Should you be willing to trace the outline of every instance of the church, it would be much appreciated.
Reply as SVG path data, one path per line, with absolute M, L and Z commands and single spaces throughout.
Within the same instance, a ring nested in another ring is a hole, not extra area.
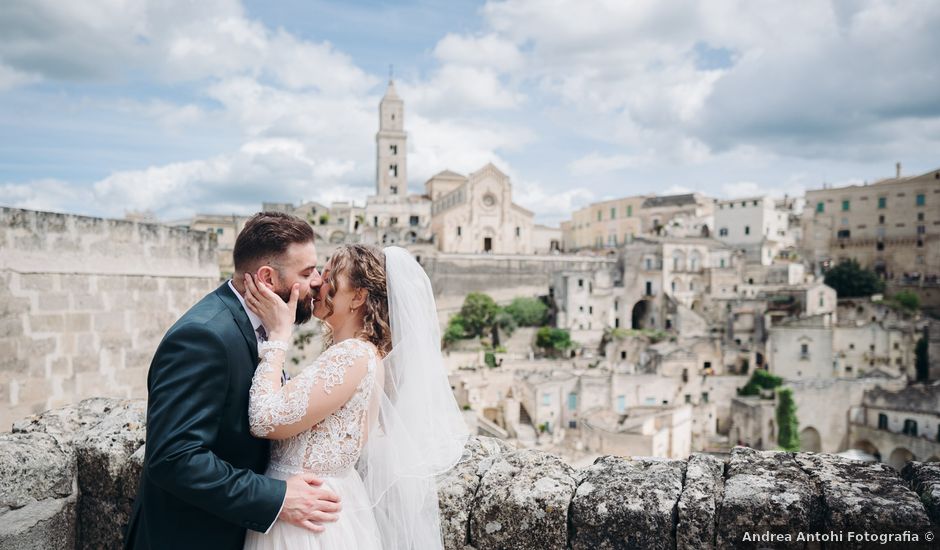
M 434 252 L 468 254 L 538 254 L 560 249 L 561 230 L 534 224 L 534 213 L 512 202 L 511 179 L 491 163 L 466 176 L 447 170 L 432 176 L 425 184 L 425 194 L 408 193 L 407 134 L 405 130 L 404 104 L 391 79 L 379 106 L 379 126 L 376 136 L 376 190 L 363 207 L 346 202 L 331 204 L 329 208 L 315 202 L 307 202 L 296 206 L 283 203 L 264 203 L 264 208 L 292 213 L 310 221 L 326 251 L 342 243 L 359 242 L 380 245 L 399 244 L 423 255 Z
M 437 251 L 447 253 L 531 254 L 537 252 L 538 243 L 549 228 L 543 228 L 535 234 L 534 213 L 512 202 L 512 187 L 509 177 L 491 163 L 466 176 L 447 170 L 438 173 L 425 182 L 425 195 L 408 195 L 407 172 L 407 135 L 404 129 L 404 104 L 391 80 L 379 106 L 379 127 L 376 137 L 376 195 L 368 198 L 365 210 L 369 240 L 378 244 L 409 244 L 432 243 Z

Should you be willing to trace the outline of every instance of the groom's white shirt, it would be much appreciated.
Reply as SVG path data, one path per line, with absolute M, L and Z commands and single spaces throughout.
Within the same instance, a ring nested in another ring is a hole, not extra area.
M 260 347 L 261 339 L 258 333 L 258 327 L 263 326 L 262 320 L 247 307 L 245 300 L 241 293 L 235 288 L 232 280 L 227 281 L 230 288 L 236 296 L 247 315 L 251 323 L 256 336 L 256 340 Z M 274 522 L 266 529 L 265 534 L 267 534 L 273 526 L 282 509 L 283 509 L 284 502 L 282 500 L 282 504 L 276 517 Z

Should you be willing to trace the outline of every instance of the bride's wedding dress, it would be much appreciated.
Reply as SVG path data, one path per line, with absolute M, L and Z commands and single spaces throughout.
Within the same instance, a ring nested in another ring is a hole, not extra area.
M 323 479 L 325 487 L 340 495 L 342 508 L 337 521 L 324 524 L 325 531 L 318 533 L 278 520 L 266 534 L 248 531 L 244 549 L 262 550 L 379 550 L 382 546 L 372 504 L 356 466 L 365 438 L 368 410 L 377 375 L 382 366 L 373 346 L 357 338 L 350 338 L 329 348 L 312 364 L 293 379 L 295 390 L 286 394 L 276 390 L 264 375 L 273 368 L 267 359 L 259 365 L 251 390 L 252 396 L 249 418 L 253 433 L 271 433 L 277 426 L 295 423 L 306 411 L 311 389 L 316 386 L 329 395 L 331 389 L 344 383 L 349 366 L 357 359 L 368 357 L 367 371 L 348 401 L 312 428 L 286 439 L 273 441 L 267 476 L 285 480 L 298 473 L 309 472 Z

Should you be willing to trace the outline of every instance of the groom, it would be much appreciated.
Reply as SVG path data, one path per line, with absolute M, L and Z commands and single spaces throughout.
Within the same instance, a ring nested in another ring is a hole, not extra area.
M 235 277 L 199 301 L 170 328 L 156 351 L 149 371 L 146 452 L 138 493 L 125 542 L 126 548 L 205 548 L 242 549 L 247 528 L 264 533 L 279 519 L 314 531 L 323 531 L 322 522 L 335 521 L 340 498 L 320 485 L 322 481 L 307 473 L 282 481 L 263 476 L 269 460 L 269 441 L 251 437 L 248 422 L 248 400 L 252 377 L 258 361 L 258 345 L 267 335 L 259 319 L 244 306 L 243 274 L 250 273 L 287 299 L 293 284 L 300 283 L 301 291 L 296 322 L 303 323 L 311 317 L 310 297 L 321 284 L 312 228 L 303 220 L 283 213 L 261 212 L 248 220 L 234 246 Z

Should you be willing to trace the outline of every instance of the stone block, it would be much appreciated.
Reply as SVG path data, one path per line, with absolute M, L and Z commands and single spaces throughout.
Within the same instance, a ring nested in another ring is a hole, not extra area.
M 19 276 L 19 285 L 22 290 L 35 290 L 47 292 L 51 292 L 58 289 L 58 279 L 57 274 L 28 274 L 24 273 Z
M 795 537 L 795 533 L 821 531 L 825 522 L 822 498 L 816 485 L 796 461 L 792 453 L 761 451 L 736 446 L 732 451 L 728 466 L 723 499 L 718 519 L 717 548 L 804 548 L 805 542 L 776 540 L 771 544 L 761 540 L 745 540 L 745 534 L 768 533 L 772 536 Z
M 114 312 L 93 313 L 94 329 L 95 332 L 122 332 L 126 331 L 126 321 L 124 311 L 112 311 Z
M 95 281 L 98 292 L 122 291 L 127 288 L 126 283 L 127 277 L 123 275 L 98 275 Z
M 55 352 L 57 348 L 57 337 L 52 336 L 46 337 L 35 337 L 31 339 L 21 341 L 20 348 L 20 353 L 32 358 L 43 358 Z
M 60 448 L 55 438 L 46 433 L 2 433 L 0 437 L 0 509 L 6 508 L 17 509 L 36 501 L 69 497 L 73 492 L 73 482 L 76 470 L 75 458 L 68 448 Z
M 841 532 L 858 531 L 873 533 L 901 533 L 907 530 L 923 533 L 930 528 L 930 521 L 918 495 L 899 481 L 897 472 L 887 465 L 879 463 L 864 463 L 831 455 L 808 453 L 802 453 L 795 456 L 796 461 L 821 489 L 825 513 L 825 531 Z M 870 544 L 856 541 L 843 541 L 846 548 L 867 548 Z
M 88 311 L 100 311 L 104 309 L 104 303 L 100 294 L 82 293 L 75 293 L 73 296 L 74 308 L 75 310 Z
M 86 355 L 80 354 L 72 357 L 72 365 L 75 373 L 80 373 L 97 372 L 100 367 L 100 359 L 98 355 Z
M 91 331 L 91 315 L 87 313 L 66 313 L 65 328 L 68 332 L 87 332 Z
M 100 397 L 96 397 L 83 400 L 77 404 L 57 409 L 50 410 L 16 421 L 13 425 L 12 432 L 17 433 L 43 433 L 51 435 L 62 447 L 71 447 L 75 437 L 83 438 L 86 431 L 97 424 L 113 410 L 117 408 L 126 407 L 125 400 Z
M 940 527 L 940 462 L 909 462 L 902 471 L 901 477 L 910 483 L 912 489 L 918 494 L 923 505 L 935 528 Z
M 39 312 L 62 312 L 70 309 L 70 294 L 62 292 L 45 292 L 38 294 L 37 304 Z
M 70 549 L 75 547 L 76 533 L 77 492 L 62 499 L 49 499 L 29 504 L 21 508 L 0 513 L 0 550 L 45 549 Z
M 511 451 L 512 447 L 500 440 L 486 437 L 472 436 L 468 439 L 463 456 L 460 461 L 454 468 L 438 479 L 438 495 L 445 550 L 463 550 L 468 547 L 469 524 L 473 498 L 479 486 L 480 480 L 493 462 L 492 458 Z
M 77 514 L 77 543 L 75 547 L 78 550 L 121 550 L 123 546 L 123 540 L 132 511 L 132 503 L 123 498 L 115 499 L 104 499 L 82 494 L 79 500 Z
M 65 318 L 63 314 L 35 314 L 28 317 L 31 331 L 35 333 L 58 333 L 64 331 L 65 322 Z
M 691 456 L 687 464 L 684 488 L 678 503 L 678 524 L 676 532 L 678 550 L 712 549 L 715 547 L 717 512 L 721 506 L 724 489 L 724 480 L 723 476 L 725 461 L 714 456 L 696 453 Z
M 682 491 L 685 462 L 677 460 L 633 459 L 607 456 L 597 459 L 593 465 L 578 472 L 579 482 L 570 507 L 570 547 L 575 550 L 631 548 L 672 549 L 677 546 L 673 526 L 673 514 Z
M 483 476 L 473 503 L 470 526 L 471 544 L 478 548 L 516 548 L 565 549 L 568 545 L 568 508 L 577 483 L 574 470 L 556 456 L 533 450 L 520 450 L 498 456 Z
M 12 315 L 10 316 L 4 316 L 0 317 L 0 334 L 9 337 L 16 337 L 24 335 L 24 318 L 27 316 L 19 315 Z
M 125 467 L 131 455 L 143 445 L 145 438 L 146 407 L 144 402 L 137 400 L 127 400 L 119 403 L 106 413 L 100 422 L 88 428 L 83 439 L 75 441 L 75 446 L 79 470 L 79 484 L 83 497 L 87 496 L 107 500 L 114 500 L 123 494 Z

